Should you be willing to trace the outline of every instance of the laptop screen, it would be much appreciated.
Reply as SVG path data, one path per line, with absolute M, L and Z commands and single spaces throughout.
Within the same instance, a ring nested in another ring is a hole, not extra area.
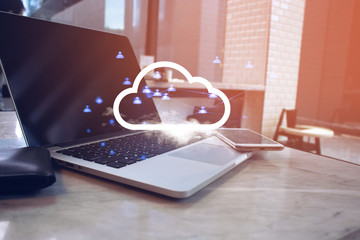
M 112 133 L 120 133 L 124 130 L 116 121 L 112 113 L 112 108 L 115 98 L 123 89 L 130 87 L 140 69 L 130 43 L 126 37 L 117 35 L 25 17 L 0 12 L 0 58 L 26 139 L 30 146 L 41 145 L 52 145 Z M 143 96 L 137 97 L 130 97 L 125 99 L 120 106 L 120 111 L 127 120 L 145 121 L 150 120 L 160 121 L 155 107 L 152 98 Z M 145 81 L 141 82 L 140 88 L 145 88 Z

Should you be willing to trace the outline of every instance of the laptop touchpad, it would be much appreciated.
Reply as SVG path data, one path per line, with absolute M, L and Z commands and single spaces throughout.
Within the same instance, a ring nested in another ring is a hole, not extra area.
M 170 155 L 175 157 L 188 159 L 191 160 L 218 165 L 223 165 L 236 158 L 242 154 L 232 149 L 225 147 L 210 144 L 206 143 L 200 143 L 195 145 L 179 151 L 171 154 Z

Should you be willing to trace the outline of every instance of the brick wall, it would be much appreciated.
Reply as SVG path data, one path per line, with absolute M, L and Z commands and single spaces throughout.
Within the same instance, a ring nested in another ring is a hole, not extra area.
M 305 0 L 258 0 L 254 1 L 238 0 L 228 0 L 227 17 L 225 40 L 225 54 L 223 76 L 223 82 L 233 82 L 257 85 L 261 84 L 265 85 L 265 93 L 263 109 L 253 109 L 251 113 L 257 115 L 256 118 L 262 115 L 262 125 L 260 131 L 267 136 L 272 137 L 282 108 L 295 108 L 298 76 L 299 62 Z M 245 68 L 249 60 L 254 68 Z
M 296 104 L 296 99 L 298 79 L 302 33 L 304 14 L 305 0 L 273 0 L 271 8 L 271 21 L 269 39 L 268 61 L 266 79 L 262 132 L 265 136 L 273 137 L 274 133 L 282 108 L 294 109 Z
M 223 51 L 225 31 L 226 9 L 226 1 L 222 0 L 202 0 L 201 16 L 200 21 L 201 26 L 200 31 L 199 59 L 198 75 L 203 77 L 207 79 L 212 82 L 222 82 L 222 68 L 223 64 L 213 64 L 212 60 L 213 61 L 217 55 L 222 62 L 224 53 Z
M 225 41 L 224 66 L 223 73 L 223 82 L 251 84 L 255 85 L 264 84 L 265 79 L 267 48 L 267 43 L 269 27 L 270 5 L 269 0 L 258 0 L 254 1 L 242 0 L 228 0 L 227 11 Z M 249 61 L 254 68 L 245 68 Z

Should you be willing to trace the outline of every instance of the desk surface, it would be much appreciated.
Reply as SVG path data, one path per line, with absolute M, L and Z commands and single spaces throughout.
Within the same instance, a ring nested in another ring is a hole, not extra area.
M 102 179 L 64 169 L 57 169 L 57 182 L 51 187 L 30 195 L 0 196 L 0 239 L 277 239 L 352 239 L 360 236 L 360 166 L 347 163 L 287 148 L 281 152 L 265 152 L 259 153 L 190 198 L 179 200 L 168 198 Z M 0 113 L 1 129 L 7 128 L 6 134 L 8 134 L 16 119 L 12 113 Z M 3 136 L 0 147 L 4 147 L 7 141 L 14 143 L 18 137 L 14 134 Z

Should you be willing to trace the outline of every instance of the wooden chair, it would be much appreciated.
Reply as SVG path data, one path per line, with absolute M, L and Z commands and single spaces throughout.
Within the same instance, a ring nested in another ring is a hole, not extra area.
M 300 150 L 307 151 L 311 152 L 312 151 L 320 155 L 321 154 L 320 139 L 322 137 L 331 137 L 335 134 L 332 130 L 315 126 L 305 125 L 300 125 L 296 123 L 296 116 L 297 114 L 296 109 L 290 110 L 283 109 L 280 116 L 275 132 L 273 139 L 276 141 L 278 141 L 279 136 L 286 136 L 287 140 L 284 144 L 289 147 L 295 148 Z M 286 126 L 282 126 L 285 114 L 286 116 Z M 316 140 L 314 143 L 310 141 L 312 137 Z M 308 142 L 304 141 L 304 137 L 308 137 Z

